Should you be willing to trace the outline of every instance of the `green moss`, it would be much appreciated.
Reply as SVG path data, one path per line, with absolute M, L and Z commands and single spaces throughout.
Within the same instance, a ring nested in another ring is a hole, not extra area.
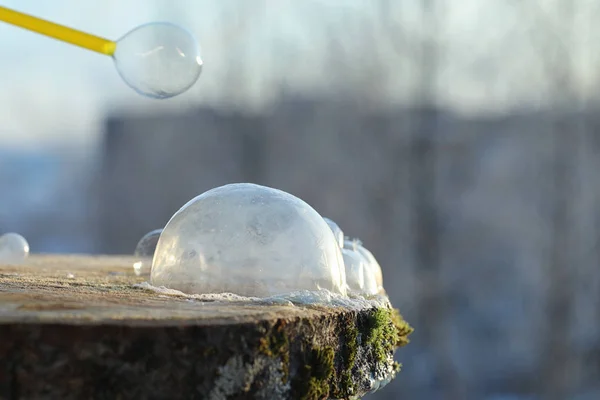
M 345 349 L 344 353 L 347 365 L 347 369 L 351 369 L 354 365 L 356 357 L 358 350 L 358 330 L 353 323 L 352 326 L 348 327 L 346 332 L 345 339 Z
M 387 358 L 395 349 L 408 343 L 408 335 L 414 330 L 402 318 L 397 310 L 384 308 L 377 308 L 370 314 L 367 325 L 366 340 L 366 344 L 371 347 L 377 362 L 386 362 Z
M 317 347 L 311 344 L 303 344 L 306 348 L 303 368 L 297 373 L 292 386 L 294 397 L 303 400 L 317 400 L 331 398 L 352 398 L 359 393 L 359 384 L 353 380 L 357 375 L 356 364 L 359 351 L 359 337 L 363 336 L 361 346 L 365 346 L 372 354 L 375 362 L 386 364 L 390 362 L 390 357 L 395 349 L 408 343 L 407 336 L 412 332 L 412 328 L 405 322 L 396 309 L 374 308 L 367 316 L 356 319 L 357 315 L 349 313 L 346 318 L 339 322 L 339 336 L 341 341 L 339 347 Z M 266 342 L 263 347 L 270 348 L 278 342 Z M 402 365 L 398 363 L 394 363 L 394 368 L 397 373 Z
M 335 355 L 335 350 L 331 347 L 326 347 L 322 348 L 311 348 L 309 356 L 302 372 L 303 379 L 300 380 L 298 387 L 300 395 L 299 399 L 304 400 L 318 400 L 328 398 L 330 391 L 330 384 L 333 380 L 335 373 L 334 363 Z M 302 382 L 306 382 L 304 388 Z
M 390 317 L 393 323 L 397 330 L 398 337 L 396 343 L 397 346 L 400 347 L 404 346 L 409 343 L 408 337 L 414 330 L 402 317 L 397 309 L 391 309 L 390 312 Z
M 342 377 L 341 382 L 342 387 L 340 392 L 335 396 L 339 398 L 343 398 L 355 395 L 357 391 L 357 385 L 353 379 L 351 373 L 347 373 L 345 372 Z
M 325 347 L 321 349 L 313 349 L 312 352 L 313 364 L 312 362 L 313 376 L 325 381 L 329 380 L 334 371 L 334 363 L 335 353 L 332 347 Z
M 287 383 L 289 376 L 289 357 L 290 351 L 289 344 L 289 340 L 284 330 L 284 321 L 279 321 L 267 334 L 266 336 L 260 339 L 258 351 L 266 356 L 273 358 L 278 358 L 281 360 L 283 373 L 283 383 Z
M 320 400 L 328 398 L 329 392 L 329 385 L 325 382 L 313 377 L 311 377 L 308 382 L 307 388 L 307 392 L 299 400 Z
M 357 385 L 353 379 L 353 369 L 355 365 L 356 358 L 358 351 L 358 336 L 359 332 L 354 321 L 350 320 L 345 323 L 343 331 L 343 339 L 344 341 L 341 352 L 342 356 L 343 368 L 340 378 L 335 386 L 332 394 L 334 398 L 347 398 L 357 393 Z

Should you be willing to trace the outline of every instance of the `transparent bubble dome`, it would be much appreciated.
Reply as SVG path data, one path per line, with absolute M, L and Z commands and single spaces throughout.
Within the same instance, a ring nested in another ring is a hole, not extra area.
M 346 295 L 346 280 L 341 250 L 331 230 L 323 218 L 310 206 L 299 198 L 283 191 L 253 184 L 241 183 L 227 185 L 210 190 L 193 199 L 185 205 L 173 216 L 164 229 L 159 239 L 152 265 L 151 282 L 153 286 L 163 286 L 190 294 L 219 293 L 228 292 L 243 296 L 264 297 L 289 293 L 301 290 L 314 290 L 325 289 L 338 294 Z
M 156 229 L 146 234 L 141 238 L 136 246 L 134 253 L 135 256 L 144 257 L 148 257 L 152 258 L 155 252 L 158 241 L 160 236 L 162 232 L 162 229 Z

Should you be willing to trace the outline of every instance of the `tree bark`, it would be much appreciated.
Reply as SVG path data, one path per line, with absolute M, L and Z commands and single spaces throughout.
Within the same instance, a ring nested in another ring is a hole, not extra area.
M 117 399 L 309 399 L 346 398 L 363 395 L 394 376 L 396 369 L 392 358 L 396 348 L 405 344 L 412 329 L 390 307 L 370 307 L 353 310 L 341 307 L 267 305 L 249 301 L 237 302 L 201 301 L 178 295 L 157 292 L 136 284 L 145 280 L 133 274 L 133 258 L 37 256 L 20 266 L 0 266 L 0 399 L 74 398 Z

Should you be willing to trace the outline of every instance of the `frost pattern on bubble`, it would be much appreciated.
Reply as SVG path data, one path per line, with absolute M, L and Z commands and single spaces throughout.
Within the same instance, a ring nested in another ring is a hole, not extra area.
M 352 249 L 344 248 L 342 251 L 346 272 L 346 277 L 349 290 L 356 294 L 365 295 L 374 295 L 378 293 L 379 289 L 374 275 L 369 264 L 369 262 L 362 254 L 357 251 Z
M 381 267 L 379 263 L 371 252 L 367 249 L 360 243 L 357 243 L 355 248 L 357 252 L 358 252 L 364 256 L 368 262 L 368 265 L 374 278 L 375 284 L 380 292 L 384 289 L 383 282 L 383 276 Z
M 346 273 L 347 284 L 349 289 L 350 290 L 356 293 L 360 293 L 364 292 L 365 284 L 365 278 L 364 274 L 365 266 L 362 256 L 353 250 L 344 248 L 342 252 Z
M 354 252 L 362 260 L 364 267 L 364 288 L 363 293 L 370 294 L 384 293 L 382 270 L 379 264 L 371 252 L 365 248 L 360 240 L 356 239 L 345 239 L 343 249 Z
M 340 248 L 342 248 L 344 244 L 344 234 L 343 232 L 337 223 L 332 220 L 328 218 L 324 218 L 325 221 L 328 225 L 332 231 L 337 242 Z
M 243 296 L 266 297 L 302 290 L 314 290 L 325 289 L 341 295 L 346 295 L 346 280 L 341 251 L 331 230 L 325 221 L 315 210 L 302 200 L 283 191 L 253 184 L 240 183 L 227 185 L 207 191 L 184 205 L 170 220 L 161 234 L 155 253 L 151 274 L 152 285 L 179 290 L 185 293 L 199 294 L 228 292 Z
M 22 236 L 16 233 L 6 233 L 0 237 L 0 264 L 17 264 L 22 262 L 29 256 L 29 245 L 26 239 Z

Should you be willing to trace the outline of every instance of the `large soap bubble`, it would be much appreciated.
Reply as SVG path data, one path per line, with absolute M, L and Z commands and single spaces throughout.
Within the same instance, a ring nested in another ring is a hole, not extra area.
M 339 294 L 346 294 L 346 281 L 341 251 L 331 230 L 323 218 L 309 205 L 295 196 L 279 190 L 253 184 L 241 183 L 227 185 L 207 191 L 184 205 L 170 220 L 161 234 L 155 253 L 151 274 L 151 284 L 197 294 L 231 292 L 239 295 L 262 297 L 289 293 L 294 291 L 326 289 Z

